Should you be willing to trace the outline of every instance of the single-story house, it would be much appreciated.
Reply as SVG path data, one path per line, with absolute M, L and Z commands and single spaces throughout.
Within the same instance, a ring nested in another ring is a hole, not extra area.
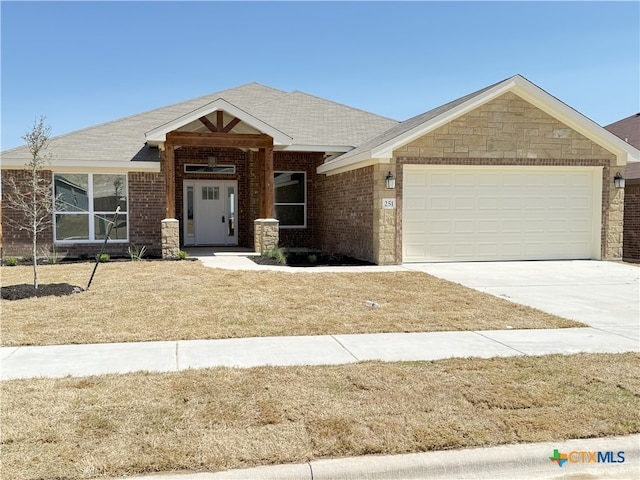
M 622 259 L 624 189 L 615 187 L 614 177 L 624 174 L 627 163 L 640 161 L 639 150 L 574 110 L 519 74 L 405 121 L 401 122 L 297 91 L 288 92 L 253 83 L 52 138 L 48 149 L 53 158 L 47 174 L 57 198 L 50 228 L 39 240 L 68 255 L 95 254 L 105 237 L 105 228 L 119 205 L 122 210 L 108 246 L 111 253 L 125 253 L 129 245 L 146 246 L 149 251 L 171 257 L 180 248 L 199 245 L 240 246 L 263 251 L 276 245 L 344 254 L 378 263 L 561 259 Z M 4 252 L 16 255 L 29 250 L 25 232 L 14 230 L 4 219 L 15 214 L 3 200 Z M 26 147 L 2 151 L 2 176 L 24 178 L 23 165 L 29 160 Z
M 624 213 L 623 259 L 632 262 L 640 262 L 640 163 L 628 163 L 625 174 Z M 640 149 L 640 113 L 633 115 L 606 126 L 605 128 L 636 148 Z

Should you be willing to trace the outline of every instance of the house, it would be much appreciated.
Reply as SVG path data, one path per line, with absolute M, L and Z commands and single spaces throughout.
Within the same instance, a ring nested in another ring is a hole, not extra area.
M 639 150 L 601 127 L 518 74 L 510 78 L 402 122 L 352 108 L 297 91 L 287 92 L 253 83 L 53 138 L 49 150 L 54 159 L 47 174 L 57 195 L 65 197 L 56 203 L 51 230 L 40 240 L 69 255 L 94 254 L 105 238 L 105 226 L 120 205 L 119 227 L 108 246 L 111 253 L 124 253 L 130 244 L 145 245 L 150 251 L 170 257 L 180 248 L 201 245 L 243 246 L 263 251 L 276 245 L 345 254 L 377 263 L 561 259 L 621 259 L 624 191 L 614 185 L 614 178 L 630 162 L 640 161 Z M 4 251 L 15 255 L 28 249 L 24 232 L 13 230 L 4 220 L 13 213 L 3 201 Z M 23 178 L 22 167 L 28 159 L 27 149 L 22 147 L 2 152 L 2 175 Z
M 629 163 L 625 170 L 626 183 L 624 195 L 624 225 L 623 248 L 623 259 L 627 261 L 640 262 L 640 163 Z M 636 148 L 640 148 L 640 113 L 636 114 L 606 126 L 605 128 Z

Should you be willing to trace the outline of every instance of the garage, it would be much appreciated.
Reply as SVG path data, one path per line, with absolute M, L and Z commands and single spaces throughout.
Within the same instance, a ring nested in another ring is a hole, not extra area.
M 458 166 L 404 165 L 402 191 L 402 245 L 404 262 L 439 262 L 570 259 L 600 259 L 601 236 L 602 167 L 518 166 Z

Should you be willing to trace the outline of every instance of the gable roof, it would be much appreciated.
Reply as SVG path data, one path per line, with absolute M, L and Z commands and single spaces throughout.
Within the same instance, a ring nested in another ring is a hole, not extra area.
M 241 120 L 249 122 L 252 126 L 274 137 L 281 148 L 296 150 L 339 152 L 349 151 L 364 141 L 397 124 L 397 121 L 299 92 L 287 92 L 255 83 L 250 83 L 242 86 L 218 92 L 51 138 L 49 150 L 53 158 L 53 165 L 82 169 L 121 168 L 147 170 L 159 170 L 158 141 L 146 143 L 145 133 L 156 134 L 162 138 L 163 126 L 172 125 L 182 125 L 194 116 L 220 109 L 237 114 Z M 29 158 L 28 150 L 24 145 L 1 153 L 3 166 L 22 166 Z
M 516 75 L 512 77 L 453 101 L 405 121 L 373 138 L 351 151 L 318 167 L 318 173 L 336 173 L 372 163 L 389 163 L 393 155 L 393 151 L 496 98 L 511 91 L 613 153 L 618 157 L 618 164 L 624 164 L 628 161 L 640 161 L 640 152 L 635 148 L 627 144 L 580 113 L 568 106 L 520 75 Z

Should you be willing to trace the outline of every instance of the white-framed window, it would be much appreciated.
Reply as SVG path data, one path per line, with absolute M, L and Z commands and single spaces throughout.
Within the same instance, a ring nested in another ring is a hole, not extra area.
M 105 240 L 110 224 L 114 220 L 116 209 L 120 207 L 116 223 L 112 227 L 110 235 L 110 241 L 119 242 L 128 242 L 128 187 L 126 174 L 102 174 L 54 173 L 53 179 L 54 199 L 54 242 L 59 243 L 101 242 Z
M 212 166 L 201 164 L 185 164 L 184 169 L 185 173 L 191 173 L 214 174 L 236 174 L 236 169 L 235 165 L 220 165 Z
M 279 220 L 281 228 L 306 228 L 307 212 L 307 201 L 306 172 L 274 172 L 274 217 Z

